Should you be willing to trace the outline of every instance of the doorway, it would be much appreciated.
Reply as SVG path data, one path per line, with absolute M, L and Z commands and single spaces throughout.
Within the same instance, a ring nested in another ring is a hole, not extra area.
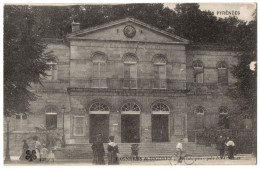
M 152 142 L 168 142 L 169 140 L 169 136 L 168 119 L 168 115 L 152 115 Z
M 102 136 L 102 140 L 105 144 L 106 143 L 108 142 L 109 132 L 109 115 L 107 114 L 90 114 L 90 125 L 89 129 L 90 135 L 89 142 L 92 143 L 93 143 L 96 135 L 101 134 Z
M 126 115 L 121 115 L 121 142 L 124 143 L 139 143 L 140 141 L 140 115 L 134 115 L 124 114 Z

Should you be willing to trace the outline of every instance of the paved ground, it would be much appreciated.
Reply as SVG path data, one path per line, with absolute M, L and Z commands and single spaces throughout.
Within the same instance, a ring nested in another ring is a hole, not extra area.
M 217 157 L 201 157 L 193 158 L 195 162 L 191 165 L 255 165 L 256 163 L 256 158 L 254 157 L 240 155 L 242 156 L 236 156 L 234 160 L 232 160 L 226 159 L 222 160 Z M 175 165 L 176 161 L 165 160 L 169 158 L 165 157 L 156 158 L 152 157 L 153 158 L 144 158 L 137 160 L 133 160 L 127 159 L 125 158 L 120 161 L 120 165 L 160 165 L 177 166 L 189 166 L 183 161 L 182 163 L 178 163 Z M 55 165 L 73 165 L 77 166 L 86 165 L 92 165 L 92 160 L 58 160 L 53 163 L 39 162 L 22 162 L 20 161 L 16 158 L 12 158 L 12 162 L 5 164 L 6 165 L 30 165 L 34 166 Z

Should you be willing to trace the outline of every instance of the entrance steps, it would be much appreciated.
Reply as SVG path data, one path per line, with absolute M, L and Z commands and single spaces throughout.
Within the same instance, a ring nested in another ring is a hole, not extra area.
M 92 159 L 93 155 L 92 149 L 91 148 L 92 144 L 88 143 L 89 144 L 72 144 L 68 145 L 64 148 L 60 148 L 55 150 L 55 155 L 56 159 Z M 166 142 L 164 143 L 139 143 L 139 156 L 142 157 L 153 157 L 168 156 L 172 156 L 176 151 L 176 147 L 177 143 L 171 142 Z M 186 152 L 191 155 L 194 156 L 198 157 L 203 156 L 217 156 L 219 155 L 219 151 L 213 147 L 207 147 L 204 145 L 199 145 L 194 143 L 188 142 L 187 143 L 183 143 L 183 147 Z M 118 143 L 119 151 L 118 157 L 130 157 L 131 155 L 131 143 Z M 105 152 L 107 153 L 107 143 L 104 143 Z M 105 156 L 106 158 L 106 153 Z

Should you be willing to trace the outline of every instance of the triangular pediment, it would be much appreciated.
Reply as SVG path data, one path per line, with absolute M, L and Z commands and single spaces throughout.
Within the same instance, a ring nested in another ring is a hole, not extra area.
M 153 42 L 158 42 L 162 43 L 165 42 L 170 43 L 187 44 L 190 42 L 189 41 L 185 39 L 170 33 L 151 26 L 140 21 L 132 18 L 127 18 L 115 21 L 109 23 L 94 27 L 77 31 L 68 35 L 68 39 L 73 39 L 100 40 L 107 40 L 120 41 Z

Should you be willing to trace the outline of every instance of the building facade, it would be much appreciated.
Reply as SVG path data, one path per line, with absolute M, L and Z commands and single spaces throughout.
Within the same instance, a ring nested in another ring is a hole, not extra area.
M 236 115 L 236 104 L 229 99 L 226 93 L 230 84 L 236 82 L 230 71 L 236 60 L 232 51 L 224 47 L 209 45 L 191 45 L 188 40 L 158 29 L 132 18 L 127 18 L 84 30 L 79 30 L 80 24 L 72 23 L 72 33 L 68 35 L 66 41 L 50 39 L 45 39 L 48 45 L 47 51 L 52 51 L 57 60 L 49 63 L 52 67 L 43 83 L 44 86 L 34 84 L 31 90 L 39 96 L 38 100 L 31 103 L 31 115 L 17 114 L 11 121 L 10 127 L 12 140 L 16 141 L 12 146 L 20 151 L 20 146 L 14 144 L 35 133 L 35 127 L 45 127 L 49 129 L 64 129 L 66 144 L 81 144 L 93 142 L 93 137 L 98 134 L 102 134 L 105 143 L 109 135 L 115 136 L 115 141 L 119 143 L 131 143 L 174 142 L 182 138 L 187 142 L 194 142 L 196 129 L 214 128 L 227 129 L 249 128 Z M 15 148 L 11 154 L 17 153 Z

